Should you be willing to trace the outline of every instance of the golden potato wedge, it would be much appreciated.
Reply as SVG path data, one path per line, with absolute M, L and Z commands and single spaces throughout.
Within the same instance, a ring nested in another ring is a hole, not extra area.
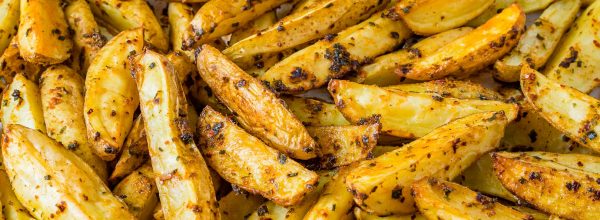
M 277 18 L 276 11 L 272 10 L 267 12 L 253 20 L 241 27 L 237 30 L 231 33 L 230 39 L 228 43 L 229 45 L 233 45 L 238 42 L 246 38 L 263 31 L 270 27 L 277 22 Z
M 337 126 L 350 125 L 350 122 L 348 122 L 334 104 L 331 104 L 314 99 L 295 97 L 285 97 L 283 98 L 288 108 L 304 125 L 311 126 Z
M 144 125 L 143 118 L 141 115 L 136 118 L 130 131 L 123 145 L 123 149 L 117 161 L 113 171 L 109 178 L 109 182 L 115 182 L 120 179 L 128 175 L 134 171 L 146 162 L 149 158 L 147 139 L 145 130 Z
M 64 10 L 65 15 L 70 29 L 73 30 L 73 43 L 74 41 L 70 67 L 84 75 L 92 60 L 101 48 L 106 44 L 107 40 L 100 32 L 100 29 L 88 4 L 85 0 L 73 0 L 68 2 L 68 3 Z
M 488 7 L 488 8 L 475 18 L 469 21 L 466 25 L 470 27 L 477 27 L 483 24 L 506 8 L 515 3 L 516 3 L 516 0 L 495 0 L 493 4 Z
M 196 66 L 186 53 L 181 51 L 176 51 L 178 52 L 173 52 L 166 55 L 166 57 L 172 65 L 177 75 L 179 80 L 183 86 L 184 92 L 187 96 L 190 92 L 190 87 L 194 86 L 196 80 L 202 80 L 200 79 L 195 79 L 195 77 L 199 78 L 197 68 Z
M 8 47 L 11 40 L 16 35 L 19 23 L 19 15 L 20 13 L 19 0 L 7 0 L 0 2 L 0 55 Z
M 324 185 L 323 191 L 316 202 L 306 214 L 303 219 L 307 220 L 326 219 L 344 219 L 352 210 L 354 203 L 352 194 L 345 188 L 345 178 L 355 166 L 351 165 L 346 167 L 341 167 L 328 183 Z
M 554 3 L 544 11 L 538 19 L 526 30 L 518 44 L 510 53 L 501 59 L 496 61 L 494 66 L 497 71 L 493 78 L 506 82 L 515 82 L 519 81 L 520 71 L 523 63 L 525 62 L 535 69 L 542 67 L 552 54 L 559 42 L 563 34 L 571 25 L 578 13 L 581 5 L 580 0 L 561 0 Z
M 437 128 L 455 119 L 476 113 L 491 111 L 504 111 L 509 121 L 514 120 L 518 112 L 518 107 L 513 104 L 509 104 L 498 101 L 484 100 L 471 100 L 451 98 L 445 98 L 436 94 L 431 95 L 389 90 L 375 86 L 363 85 L 343 80 L 331 80 L 328 88 L 338 108 L 347 119 L 355 124 L 362 124 L 374 116 L 379 117 L 382 125 L 381 133 L 404 138 L 415 138 L 422 137 Z
M 332 33 L 331 38 L 337 33 L 366 19 L 372 14 L 381 9 L 388 4 L 389 0 L 327 0 L 314 3 L 307 6 L 308 8 L 300 12 L 294 13 L 285 17 L 267 29 L 242 40 L 222 52 L 242 68 L 246 68 L 249 60 L 258 55 L 265 54 L 275 53 L 298 46 L 313 40 L 321 38 Z
M 5 126 L 2 146 L 3 162 L 17 197 L 32 215 L 38 219 L 75 219 L 84 216 L 94 219 L 135 219 L 133 215 L 127 210 L 127 206 L 112 194 L 110 190 L 89 166 L 76 155 L 48 137 L 41 132 L 15 124 Z
M 506 188 L 530 204 L 545 212 L 571 219 L 593 219 L 600 216 L 600 205 L 595 204 L 600 202 L 596 179 L 600 178 L 597 169 L 592 171 L 579 168 L 576 163 L 574 167 L 563 163 L 561 160 L 562 155 L 555 155 L 556 160 L 540 157 L 539 154 L 501 152 L 492 154 L 494 169 L 495 173 Z M 600 161 L 597 157 L 585 155 L 575 155 L 582 160 L 578 163 L 584 165 L 589 161 L 593 161 L 596 169 Z
M 505 188 L 502 185 L 494 173 L 493 170 L 491 155 L 489 154 L 485 154 L 469 167 L 458 177 L 454 181 L 471 189 L 480 192 L 514 202 L 518 202 L 518 198 L 515 196 Z
M 66 66 L 62 65 L 48 67 L 42 75 L 40 82 L 41 104 L 43 108 L 43 114 L 45 123 L 49 137 L 55 140 L 74 153 L 90 166 L 102 180 L 106 180 L 107 176 L 106 163 L 94 153 L 94 149 L 89 142 L 83 114 L 84 90 L 84 81 L 78 73 Z
M 424 178 L 416 182 L 412 186 L 412 194 L 415 198 L 415 202 L 420 212 L 429 219 L 500 219 L 505 220 L 512 219 L 516 220 L 531 219 L 532 216 L 522 213 L 509 207 L 503 205 L 495 200 L 480 193 L 475 192 L 466 187 L 462 186 L 458 184 L 430 177 Z
M 243 219 L 250 215 L 261 205 L 266 201 L 263 197 L 257 195 L 253 195 L 246 192 L 244 193 L 232 191 L 226 195 L 219 200 L 219 211 L 220 209 L 222 219 L 232 219 L 230 220 L 239 219 Z
M 208 168 L 202 156 L 194 143 L 192 130 L 189 126 L 187 102 L 181 85 L 172 66 L 164 56 L 147 49 L 143 54 L 139 55 L 136 59 L 134 72 L 139 93 L 141 110 L 144 122 L 144 127 L 147 134 L 148 147 L 153 169 L 157 176 L 156 180 L 163 211 L 167 219 L 220 219 L 215 193 Z
M 414 201 L 410 191 L 410 184 L 424 177 L 430 176 L 447 179 L 452 179 L 458 175 L 481 156 L 487 152 L 497 148 L 505 127 L 509 120 L 503 112 L 484 112 L 458 119 L 436 129 L 427 135 L 408 144 L 398 149 L 384 154 L 374 159 L 361 162 L 346 178 L 346 185 L 353 194 L 355 203 L 364 210 L 382 216 L 393 214 L 398 215 L 410 214 L 415 211 Z
M 175 2 L 169 2 L 168 5 L 168 9 L 169 31 L 169 35 L 170 41 L 173 51 L 182 53 L 189 57 L 192 61 L 194 58 L 193 51 L 189 50 L 183 50 L 183 38 L 186 32 L 188 31 L 189 25 L 194 16 L 194 12 L 192 7 L 183 3 Z
M 399 15 L 402 19 L 413 32 L 422 35 L 430 35 L 438 33 L 462 26 L 470 20 L 478 16 L 494 3 L 494 0 L 462 0 L 454 1 L 450 4 L 444 0 L 400 0 L 398 4 L 395 5 L 394 12 Z
M 600 126 L 597 119 L 600 118 L 600 101 L 577 90 L 553 81 L 535 70 L 524 65 L 521 75 L 521 87 L 527 99 L 539 113 L 544 118 L 557 129 L 563 132 L 570 138 L 578 143 L 595 151 L 600 153 L 600 138 L 596 138 L 600 132 Z
M 351 80 L 365 84 L 372 84 L 381 86 L 385 86 L 399 84 L 405 80 L 394 72 L 399 66 L 410 62 L 421 57 L 430 55 L 440 48 L 453 41 L 471 32 L 473 29 L 469 27 L 464 27 L 450 30 L 434 35 L 422 40 L 408 48 L 404 49 L 375 58 L 372 63 L 361 67 L 358 71 L 356 78 Z
M 556 1 L 557 0 L 516 0 L 516 4 L 517 2 L 523 9 L 523 11 L 527 13 L 535 11 L 542 10 L 549 6 L 552 3 Z
M 518 211 L 529 215 L 532 216 L 531 220 L 550 220 L 554 219 L 559 220 L 560 218 L 557 219 L 552 216 L 550 216 L 540 211 L 530 208 L 523 206 L 513 205 L 515 206 L 509 206 L 513 209 Z
M 157 188 L 155 181 L 155 176 L 153 172 L 152 167 L 149 163 L 147 163 L 137 170 L 126 177 L 113 189 L 113 193 L 127 204 L 130 212 L 138 219 L 144 220 L 147 219 L 151 219 L 154 209 L 158 203 Z
M 5 168 L 3 164 L 1 152 L 0 153 L 0 207 L 3 207 L 0 211 L 0 219 L 17 220 L 34 220 L 35 218 L 30 215 L 28 211 L 18 199 L 12 189 L 10 181 Z
M 339 78 L 351 71 L 357 70 L 361 66 L 373 58 L 393 49 L 400 44 L 407 38 L 412 35 L 411 31 L 402 23 L 389 16 L 384 16 L 380 13 L 375 13 L 372 17 L 360 23 L 344 30 L 336 35 L 329 35 L 324 39 L 295 53 L 273 66 L 258 79 L 266 82 L 271 87 L 278 92 L 285 93 L 298 93 L 323 86 L 331 79 Z
M 197 57 L 197 63 L 200 74 L 216 96 L 233 112 L 235 113 L 237 122 L 252 134 L 258 137 L 268 145 L 284 153 L 293 158 L 302 159 L 310 159 L 316 157 L 316 143 L 310 136 L 305 128 L 295 116 L 284 106 L 284 102 L 276 97 L 274 93 L 264 86 L 259 80 L 252 77 L 240 69 L 216 49 L 205 44 Z
M 46 129 L 39 89 L 35 83 L 27 79 L 22 74 L 17 74 L 12 82 L 2 96 L 2 108 L 0 109 L 2 125 L 17 124 L 46 133 Z
M 518 5 L 513 4 L 474 30 L 452 42 L 440 48 L 434 53 L 398 67 L 395 71 L 399 76 L 417 80 L 426 80 L 437 79 L 449 76 L 463 77 L 482 69 L 494 62 L 512 49 L 517 43 L 524 29 L 525 21 L 525 15 Z
M 84 113 L 88 137 L 93 146 L 96 154 L 104 160 L 113 160 L 120 151 L 123 143 L 132 126 L 134 113 L 138 106 L 139 98 L 137 94 L 135 82 L 131 75 L 130 66 L 131 66 L 130 57 L 141 52 L 144 44 L 142 28 L 138 28 L 122 32 L 110 41 L 98 53 L 90 65 L 85 82 Z
M 3 92 L 6 88 L 10 84 L 17 73 L 22 74 L 27 78 L 34 81 L 38 80 L 42 70 L 42 66 L 37 64 L 31 63 L 26 61 L 20 56 L 17 37 L 13 37 L 13 38 L 8 47 L 4 51 L 0 57 L 0 92 Z
M 169 42 L 158 20 L 145 0 L 86 0 L 91 8 L 95 16 L 119 31 L 123 31 L 136 28 L 143 28 L 144 32 L 144 40 L 148 42 L 153 46 L 162 51 L 167 51 L 169 47 Z
M 371 213 L 369 213 L 363 210 L 358 207 L 355 207 L 353 212 L 355 219 L 360 220 L 428 220 L 424 216 L 418 213 L 414 213 L 410 215 L 396 215 L 378 216 Z
M 334 126 L 307 127 L 309 133 L 317 142 L 319 146 L 319 150 L 317 150 L 321 169 L 327 169 L 348 165 L 355 162 L 360 161 L 368 157 L 371 151 L 375 146 L 379 137 L 379 132 L 381 125 L 378 121 L 374 121 L 373 123 L 360 125 Z
M 306 169 L 295 161 L 288 159 L 286 155 L 267 146 L 263 142 L 247 133 L 242 129 L 238 127 L 229 119 L 207 106 L 201 114 L 199 127 L 202 140 L 206 140 L 206 146 L 201 146 L 202 151 L 211 167 L 217 171 L 224 179 L 237 186 L 254 194 L 259 194 L 280 205 L 294 205 L 301 201 L 305 194 L 312 190 L 318 178 L 315 173 Z
M 569 32 L 566 33 L 550 59 L 548 61 L 543 71 L 544 75 L 548 76 L 549 79 L 556 81 L 574 88 L 585 93 L 589 92 L 600 84 L 600 76 L 597 71 L 600 67 L 600 37 L 596 34 L 600 28 L 596 21 L 600 14 L 600 1 L 596 1 L 588 7 L 581 14 L 570 28 Z
M 447 79 L 441 79 L 421 83 L 407 84 L 403 84 L 384 87 L 386 90 L 404 92 L 437 95 L 441 97 L 448 97 L 462 99 L 496 100 L 502 100 L 503 98 L 498 92 L 485 88 L 480 84 L 467 81 L 463 81 Z

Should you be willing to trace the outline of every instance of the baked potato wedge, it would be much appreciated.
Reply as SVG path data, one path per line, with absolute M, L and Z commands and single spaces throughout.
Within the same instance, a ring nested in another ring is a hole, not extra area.
M 517 202 L 518 198 L 508 191 L 497 178 L 493 171 L 492 159 L 490 154 L 485 154 L 469 167 L 458 177 L 454 181 L 471 189 L 485 194 L 490 195 L 504 199 L 508 201 Z
M 126 205 L 112 194 L 110 190 L 91 168 L 76 155 L 48 137 L 41 132 L 18 125 L 13 124 L 5 126 L 2 147 L 3 161 L 14 191 L 17 197 L 34 217 L 38 219 L 75 219 L 83 216 L 93 219 L 136 219 L 128 210 Z
M 395 13 L 399 15 L 409 28 L 414 32 L 421 35 L 431 35 L 462 26 L 470 20 L 478 16 L 494 3 L 494 0 L 462 0 L 454 1 L 450 4 L 444 0 L 400 0 L 393 9 Z
M 447 79 L 441 79 L 420 83 L 402 84 L 384 87 L 386 90 L 413 93 L 437 95 L 441 97 L 447 97 L 461 99 L 486 100 L 502 100 L 503 98 L 498 92 L 484 87 L 480 84 L 467 81 L 463 81 Z
M 142 28 L 138 28 L 122 32 L 110 41 L 100 50 L 91 63 L 85 80 L 84 115 L 87 129 L 88 139 L 92 144 L 96 154 L 104 160 L 108 161 L 113 160 L 120 151 L 123 143 L 132 126 L 134 113 L 139 104 L 139 100 L 134 79 L 132 78 L 130 69 L 131 63 L 130 58 L 137 53 L 141 53 L 144 44 Z
M 235 113 L 237 122 L 244 128 L 270 146 L 284 153 L 293 158 L 302 159 L 310 159 L 316 157 L 316 142 L 311 138 L 306 129 L 284 105 L 283 101 L 277 98 L 275 94 L 263 85 L 256 79 L 244 72 L 213 47 L 203 44 L 202 50 L 197 57 L 197 65 L 201 76 L 211 89 L 215 96 L 233 112 Z
M 106 180 L 108 175 L 105 162 L 94 153 L 94 149 L 88 141 L 87 132 L 84 120 L 83 104 L 84 100 L 84 81 L 79 74 L 67 66 L 60 65 L 50 67 L 44 71 L 40 80 L 41 105 L 42 105 L 44 119 L 49 137 L 55 140 L 74 153 L 90 166 L 102 180 Z
M 437 94 L 423 94 L 399 91 L 393 91 L 375 86 L 365 85 L 343 80 L 331 80 L 328 88 L 338 108 L 346 118 L 354 124 L 362 124 L 374 116 L 379 117 L 382 127 L 381 133 L 404 138 L 415 138 L 422 137 L 437 128 L 455 119 L 476 113 L 491 111 L 504 111 L 506 118 L 510 121 L 514 120 L 518 112 L 518 105 L 489 100 L 473 100 L 450 98 L 445 98 Z
M 145 131 L 143 118 L 140 114 L 135 120 L 131 129 L 123 145 L 123 149 L 117 161 L 113 171 L 110 176 L 108 180 L 113 183 L 122 178 L 128 175 L 133 172 L 146 162 L 149 158 L 148 146 L 146 133 Z
M 68 1 L 67 6 L 63 9 L 70 29 L 73 30 L 73 47 L 70 67 L 84 75 L 92 60 L 101 48 L 106 44 L 107 40 L 100 32 L 100 29 L 88 4 L 85 0 L 71 0 L 73 1 Z
M 227 181 L 253 194 L 259 194 L 277 204 L 286 206 L 298 204 L 307 192 L 312 190 L 318 178 L 317 174 L 305 168 L 282 153 L 270 148 L 257 138 L 247 133 L 242 129 L 236 126 L 232 121 L 211 108 L 207 106 L 201 114 L 199 127 L 202 140 L 206 141 L 206 145 L 200 147 L 210 166 L 220 174 Z
M 495 0 L 493 4 L 488 7 L 488 8 L 475 18 L 467 22 L 466 26 L 473 27 L 477 27 L 483 24 L 506 8 L 515 3 L 516 3 L 516 0 Z
M 278 21 L 276 10 L 272 10 L 261 15 L 255 19 L 251 21 L 237 30 L 231 33 L 230 39 L 228 43 L 229 45 L 233 45 L 238 42 L 246 38 L 263 31 L 270 27 Z
M 41 73 L 42 69 L 41 65 L 36 64 L 25 61 L 20 55 L 19 50 L 17 37 L 14 37 L 9 45 L 4 51 L 0 57 L 0 92 L 3 92 L 8 86 L 10 84 L 17 73 L 22 74 L 27 78 L 34 81 L 38 80 Z
M 523 9 L 523 11 L 527 13 L 535 11 L 542 10 L 549 6 L 552 3 L 557 1 L 555 0 L 516 0 L 516 3 L 520 5 Z
M 243 219 L 251 215 L 258 207 L 264 203 L 266 199 L 258 195 L 253 195 L 246 192 L 241 192 L 231 191 L 226 195 L 219 200 L 219 211 L 220 209 L 222 219 Z
M 414 213 L 409 215 L 396 215 L 378 216 L 363 210 L 358 207 L 355 207 L 353 213 L 356 220 L 428 220 L 424 216 L 418 213 Z
M 525 32 L 516 47 L 507 55 L 495 62 L 494 66 L 497 71 L 493 78 L 506 82 L 515 82 L 519 81 L 520 71 L 523 63 L 525 62 L 535 69 L 542 67 L 553 53 L 562 36 L 575 19 L 581 5 L 580 0 L 561 0 L 554 3 L 544 11 L 541 15 Z
M 157 176 L 156 180 L 163 211 L 167 219 L 220 219 L 215 193 L 208 168 L 202 156 L 194 143 L 192 130 L 189 126 L 187 102 L 181 85 L 173 67 L 164 56 L 149 50 L 147 50 L 136 58 L 134 72 L 139 93 L 141 110 L 144 122 L 144 127 L 146 132 L 149 152 L 154 172 Z
M 515 220 L 532 219 L 533 217 L 527 214 L 518 211 L 503 205 L 495 200 L 480 193 L 475 192 L 466 187 L 462 186 L 458 184 L 431 177 L 421 179 L 413 184 L 411 190 L 420 213 L 429 219 L 498 219 L 507 220 L 511 219 Z
M 375 121 L 370 124 L 366 123 L 362 125 L 332 126 L 307 127 L 309 133 L 317 142 L 319 146 L 319 150 L 317 150 L 321 169 L 330 169 L 336 167 L 344 166 L 364 159 L 368 157 L 371 151 L 375 146 L 379 137 L 380 123 L 374 119 Z
M 197 80 L 201 80 L 198 74 L 197 68 L 192 61 L 187 53 L 182 51 L 178 51 L 176 52 L 172 52 L 166 55 L 166 57 L 173 66 L 174 70 L 176 73 L 180 82 L 181 82 L 184 92 L 186 96 L 190 94 L 190 88 L 197 84 L 195 81 Z
M 314 99 L 288 96 L 282 98 L 285 102 L 288 108 L 304 125 L 311 126 L 337 126 L 350 125 L 350 122 L 347 121 L 342 114 L 336 107 L 335 105 Z
M 16 37 L 17 30 L 19 23 L 19 16 L 20 12 L 19 1 L 21 0 L 6 0 L 1 2 L 0 3 L 0 54 L 9 46 L 10 42 L 15 35 Z
M 0 154 L 0 207 L 3 207 L 0 211 L 0 219 L 17 220 L 34 220 L 35 218 L 30 215 L 28 211 L 18 199 L 15 194 L 13 190 L 8 176 L 5 168 L 3 164 L 1 152 Z
M 424 80 L 439 79 L 448 76 L 465 77 L 474 72 L 482 69 L 488 65 L 494 62 L 512 49 L 517 43 L 524 29 L 525 23 L 525 15 L 518 5 L 513 4 L 483 24 L 467 34 L 445 45 L 432 54 L 403 65 L 397 68 L 395 72 L 400 76 L 416 80 Z
M 516 153 L 500 152 L 492 155 L 495 174 L 506 188 L 530 204 L 545 212 L 569 219 L 593 219 L 599 217 L 600 213 L 600 205 L 596 204 L 600 202 L 596 179 L 600 178 L 600 174 L 598 174 L 598 162 L 600 161 L 597 157 L 586 155 L 575 155 L 580 159 L 579 164 L 585 165 L 588 162 L 595 162 L 594 166 L 596 169 L 592 170 L 579 168 L 576 163 L 571 165 L 561 162 L 562 155 L 555 155 L 555 160 L 542 157 L 537 153 Z
M 548 78 L 574 88 L 585 93 L 589 92 L 600 84 L 600 75 L 597 73 L 600 68 L 600 36 L 596 34 L 600 28 L 596 21 L 600 14 L 600 1 L 596 1 L 588 7 L 581 14 L 570 28 L 556 48 L 552 56 L 548 61 L 543 71 L 544 75 L 548 76 Z
M 189 25 L 194 16 L 194 12 L 192 7 L 186 4 L 177 2 L 169 2 L 168 5 L 169 34 L 169 38 L 173 51 L 185 54 L 189 58 L 194 60 L 193 51 L 189 50 L 183 50 L 183 44 L 184 40 L 183 38 L 187 31 L 188 31 Z
M 314 44 L 299 51 L 286 58 L 272 67 L 259 78 L 277 92 L 290 94 L 302 92 L 325 85 L 331 79 L 341 78 L 349 72 L 355 70 L 372 59 L 393 49 L 399 45 L 412 35 L 411 31 L 402 23 L 389 16 L 384 16 L 380 13 L 376 13 L 367 20 L 346 29 L 335 35 L 330 35 Z
M 2 95 L 2 106 L 0 110 L 1 116 L 1 121 L 4 126 L 11 124 L 19 124 L 32 129 L 37 130 L 43 133 L 46 133 L 46 128 L 44 120 L 43 110 L 38 86 L 33 82 L 27 79 L 22 74 L 17 74 L 12 82 L 5 92 Z
M 131 213 L 138 219 L 142 220 L 151 219 L 154 210 L 159 201 L 157 196 L 158 192 L 153 171 L 150 163 L 146 163 L 137 170 L 129 175 L 116 185 L 113 191 L 115 195 L 123 200 L 127 205 Z
M 350 214 L 354 203 L 352 194 L 346 189 L 345 182 L 345 178 L 355 166 L 352 165 L 339 168 L 338 170 L 328 183 L 324 185 L 323 191 L 316 202 L 305 215 L 303 219 L 307 220 L 328 219 L 345 219 L 349 212 Z
M 17 35 L 20 54 L 26 61 L 39 64 L 47 65 L 60 63 L 66 60 L 71 56 L 71 52 L 73 45 L 68 29 L 68 25 L 65 18 L 65 15 L 61 7 L 61 1 L 57 0 L 20 0 L 20 21 Z
M 364 210 L 382 216 L 391 215 L 405 215 L 413 213 L 415 210 L 413 197 L 410 192 L 411 184 L 420 179 L 429 176 L 446 179 L 453 179 L 485 153 L 497 148 L 505 127 L 509 120 L 503 112 L 483 112 L 455 120 L 436 129 L 427 135 L 393 151 L 384 154 L 374 159 L 361 162 L 346 178 L 346 185 L 352 193 L 356 204 Z
M 91 8 L 96 17 L 117 30 L 118 32 L 141 27 L 144 31 L 144 40 L 148 42 L 156 48 L 162 51 L 167 51 L 169 47 L 169 42 L 167 36 L 164 32 L 158 20 L 145 0 L 86 0 Z

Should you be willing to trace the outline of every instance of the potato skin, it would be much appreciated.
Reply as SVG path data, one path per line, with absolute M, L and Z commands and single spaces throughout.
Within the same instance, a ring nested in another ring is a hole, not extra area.
M 40 75 L 42 70 L 42 66 L 37 64 L 31 63 L 27 61 L 26 62 L 19 52 L 18 39 L 17 37 L 13 37 L 9 45 L 4 51 L 0 57 L 0 80 L 0 88 L 0 92 L 4 91 L 12 81 L 16 74 L 23 74 L 27 78 L 34 81 L 37 81 Z
M 43 133 L 46 133 L 46 129 L 41 101 L 39 88 L 35 83 L 27 79 L 22 74 L 17 74 L 13 81 L 7 89 L 2 95 L 2 107 L 0 110 L 2 123 L 3 125 L 14 124 L 19 124 L 29 128 L 37 130 Z
M 100 32 L 100 29 L 87 2 L 84 0 L 73 0 L 68 2 L 68 5 L 65 7 L 64 12 L 70 29 L 73 30 L 73 41 L 74 43 L 70 67 L 79 72 L 84 76 L 92 60 L 101 48 L 106 44 L 107 40 Z
M 131 66 L 130 57 L 131 56 L 141 52 L 143 47 L 143 33 L 141 28 L 122 32 L 110 41 L 98 53 L 90 65 L 85 82 L 85 87 L 84 116 L 87 128 L 88 140 L 93 144 L 96 154 L 104 160 L 113 160 L 120 151 L 124 140 L 129 132 L 133 122 L 133 115 L 138 106 L 139 98 L 137 94 L 135 82 L 131 75 L 130 66 Z
M 475 191 L 490 195 L 504 199 L 508 201 L 517 202 L 518 198 L 505 188 L 495 175 L 493 171 L 493 166 L 491 156 L 491 154 L 485 154 L 469 167 L 458 177 L 454 181 L 471 189 Z
M 8 47 L 11 40 L 17 33 L 17 29 L 19 22 L 19 16 L 20 12 L 19 1 L 21 0 L 5 0 L 0 3 L 0 55 Z
M 235 114 L 237 122 L 244 128 L 270 146 L 283 152 L 292 158 L 303 159 L 310 159 L 316 157 L 316 143 L 310 136 L 303 125 L 296 118 L 284 105 L 283 101 L 277 98 L 276 95 L 264 86 L 256 79 L 241 70 L 216 49 L 205 44 L 197 57 L 197 65 L 201 76 L 211 89 L 213 94 Z
M 66 60 L 70 57 L 73 44 L 69 36 L 68 27 L 61 5 L 61 1 L 57 0 L 20 0 L 20 21 L 17 36 L 21 56 L 29 62 L 47 65 L 60 63 Z
M 116 185 L 112 192 L 118 197 L 122 199 L 127 205 L 131 213 L 138 219 L 144 220 L 151 219 L 154 210 L 159 201 L 157 196 L 158 192 L 155 181 L 155 176 L 150 163 L 146 163 L 137 170 L 129 175 Z
M 480 84 L 467 81 L 463 81 L 447 79 L 441 79 L 421 83 L 401 84 L 392 86 L 382 87 L 389 91 L 397 91 L 415 93 L 437 95 L 441 97 L 448 97 L 460 99 L 485 100 L 501 100 L 504 98 L 498 92 L 484 87 Z
M 330 169 L 336 167 L 344 166 L 364 159 L 369 156 L 371 151 L 375 146 L 379 137 L 379 132 L 381 125 L 379 122 L 375 121 L 370 124 L 366 123 L 362 125 L 334 126 L 327 126 L 309 127 L 307 128 L 312 137 L 316 140 L 319 146 L 318 155 L 321 165 L 320 169 Z
M 193 18 L 194 12 L 192 7 L 183 3 L 175 2 L 170 2 L 168 6 L 168 18 L 170 27 L 169 32 L 169 38 L 172 48 L 174 52 L 179 52 L 186 55 L 192 60 L 194 59 L 193 52 L 192 50 L 183 50 L 184 37 L 189 28 L 189 24 Z

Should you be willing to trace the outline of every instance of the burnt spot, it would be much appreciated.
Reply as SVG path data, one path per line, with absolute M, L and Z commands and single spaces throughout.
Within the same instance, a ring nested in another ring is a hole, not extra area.
M 538 172 L 531 172 L 529 176 L 529 179 L 532 180 L 541 180 L 541 174 Z
M 309 153 L 314 151 L 314 148 L 312 147 L 304 147 L 303 150 L 304 152 Z
M 500 48 L 504 46 L 506 42 L 506 38 L 507 37 L 503 36 L 501 37 L 496 41 L 494 41 L 490 42 L 490 47 L 495 48 Z
M 116 153 L 117 150 L 115 150 L 117 149 L 111 146 L 107 146 L 104 148 L 104 152 L 109 154 L 113 154 Z
M 95 132 L 93 136 L 94 141 L 99 141 L 100 139 L 100 133 L 99 132 Z
M 397 186 L 392 190 L 391 194 L 391 198 L 399 201 L 404 202 L 405 199 L 402 193 L 403 192 L 403 188 L 401 186 Z
M 336 38 L 337 36 L 337 34 L 327 34 L 324 38 L 325 40 L 330 42 Z
M 280 152 L 280 154 L 279 152 L 277 158 L 280 164 L 285 164 L 287 161 L 287 156 L 284 154 Z
M 224 123 L 223 125 L 223 122 L 217 122 L 219 123 L 215 123 L 212 127 L 211 130 L 213 134 L 211 135 L 215 135 L 218 134 L 223 127 Z
M 410 48 L 408 51 L 412 59 L 413 58 L 421 58 L 422 56 L 422 52 L 417 48 Z
M 587 136 L 589 140 L 593 140 L 597 137 L 597 133 L 594 131 L 590 131 L 585 135 Z
M 531 130 L 528 134 L 528 136 L 530 140 L 531 143 L 535 143 L 537 141 L 537 137 L 538 135 L 536 131 L 535 130 Z
M 242 79 L 240 80 L 236 83 L 236 87 L 239 88 L 243 87 L 247 84 L 246 80 Z
M 308 76 L 307 72 L 303 70 L 303 69 L 299 67 L 295 67 L 293 71 L 291 73 L 290 78 L 289 76 L 290 81 L 295 83 L 300 81 L 305 80 L 309 77 Z
M 571 47 L 569 48 L 570 52 L 570 56 L 568 57 L 567 57 L 560 62 L 559 66 L 564 68 L 568 68 L 571 64 L 575 62 L 578 56 L 578 52 L 575 48 Z
M 566 183 L 565 187 L 570 191 L 577 192 L 581 186 L 581 184 L 580 183 L 576 181 L 574 181 Z
M 400 65 L 396 71 L 396 73 L 405 75 L 409 73 L 409 71 L 410 73 L 413 67 L 413 64 L 402 64 L 404 65 Z
M 14 101 L 18 101 L 18 100 L 22 99 L 21 96 L 21 92 L 19 90 L 15 89 L 11 94 L 11 97 L 12 95 Z
M 193 138 L 193 135 L 190 133 L 184 133 L 179 136 L 179 137 L 182 141 L 184 144 L 188 144 L 192 142 Z
M 330 48 L 326 49 L 324 57 L 332 62 L 331 67 L 330 65 L 329 70 L 335 73 L 340 73 L 343 69 L 344 67 L 348 67 L 352 70 L 354 70 L 358 68 L 358 63 L 354 61 L 350 58 L 350 54 L 346 49 L 345 47 L 338 43 L 336 43 Z
M 390 32 L 390 37 L 395 39 L 399 39 L 400 37 L 399 33 L 397 32 Z
M 442 96 L 435 94 L 433 95 L 432 96 L 432 97 L 435 101 L 442 102 L 444 99 Z
M 444 196 L 447 200 L 448 199 L 450 195 L 450 194 L 455 190 L 445 184 L 442 184 L 442 190 L 444 194 Z
M 75 142 L 71 143 L 67 145 L 68 150 L 75 150 L 79 147 L 79 143 Z

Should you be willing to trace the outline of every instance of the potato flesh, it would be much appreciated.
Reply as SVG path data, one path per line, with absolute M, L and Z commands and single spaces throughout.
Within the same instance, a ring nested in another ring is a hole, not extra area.
M 157 195 L 158 191 L 155 183 L 153 171 L 151 165 L 147 163 L 134 172 L 129 175 L 113 188 L 113 193 L 118 197 L 122 198 L 127 205 L 131 213 L 138 219 L 151 219 L 154 210 L 159 201 Z
M 488 89 L 479 84 L 467 81 L 463 81 L 444 79 L 436 80 L 420 83 L 404 84 L 384 87 L 387 91 L 396 91 L 425 94 L 438 95 L 441 97 L 450 97 L 460 99 L 487 100 L 503 100 L 500 94 L 490 89 Z
M 149 159 L 148 147 L 147 143 L 147 139 L 142 116 L 138 116 L 134 122 L 132 127 L 123 146 L 122 152 L 109 179 L 110 182 L 114 182 L 128 175 L 134 171 Z
M 39 89 L 35 83 L 27 79 L 22 74 L 17 74 L 12 82 L 2 96 L 2 109 L 1 107 L 2 121 L 2 125 L 19 124 L 29 128 L 37 130 L 43 133 L 46 133 L 46 129 Z
M 87 2 L 84 0 L 74 0 L 69 3 L 64 10 L 70 28 L 74 31 L 73 40 L 74 44 L 73 51 L 71 58 L 71 67 L 82 74 L 85 75 L 89 66 L 91 61 L 101 48 L 106 44 L 107 40 L 100 32 L 100 29 Z
M 0 2 L 0 54 L 9 46 L 10 42 L 17 32 L 17 29 L 14 27 L 17 27 L 19 23 L 19 16 L 20 12 L 19 1 L 21 0 L 8 0 Z
M 307 220 L 328 219 L 344 219 L 351 210 L 354 204 L 352 194 L 345 188 L 345 178 L 355 166 L 350 165 L 348 166 L 339 168 L 336 174 L 332 178 L 324 187 L 323 191 L 316 202 L 303 218 Z
M 9 45 L 4 51 L 0 57 L 0 80 L 0 88 L 0 92 L 3 92 L 9 86 L 16 74 L 23 74 L 26 78 L 34 81 L 38 80 L 42 70 L 42 66 L 37 64 L 31 63 L 27 61 L 20 55 L 17 37 L 13 37 Z
M 304 125 L 311 126 L 335 126 L 350 125 L 350 122 L 348 122 L 334 104 L 331 104 L 317 100 L 313 99 L 294 97 L 284 97 L 283 100 L 285 101 L 288 108 Z
M 509 200 L 507 201 L 517 202 L 518 198 L 515 196 L 504 187 L 493 172 L 492 160 L 490 154 L 485 154 L 469 167 L 458 177 L 454 181 L 471 189 L 476 191 L 504 199 Z
M 247 193 L 240 193 L 232 191 L 226 195 L 219 200 L 219 208 L 221 215 L 223 219 L 243 219 L 251 214 L 261 205 L 265 202 L 265 199 L 260 196 Z

